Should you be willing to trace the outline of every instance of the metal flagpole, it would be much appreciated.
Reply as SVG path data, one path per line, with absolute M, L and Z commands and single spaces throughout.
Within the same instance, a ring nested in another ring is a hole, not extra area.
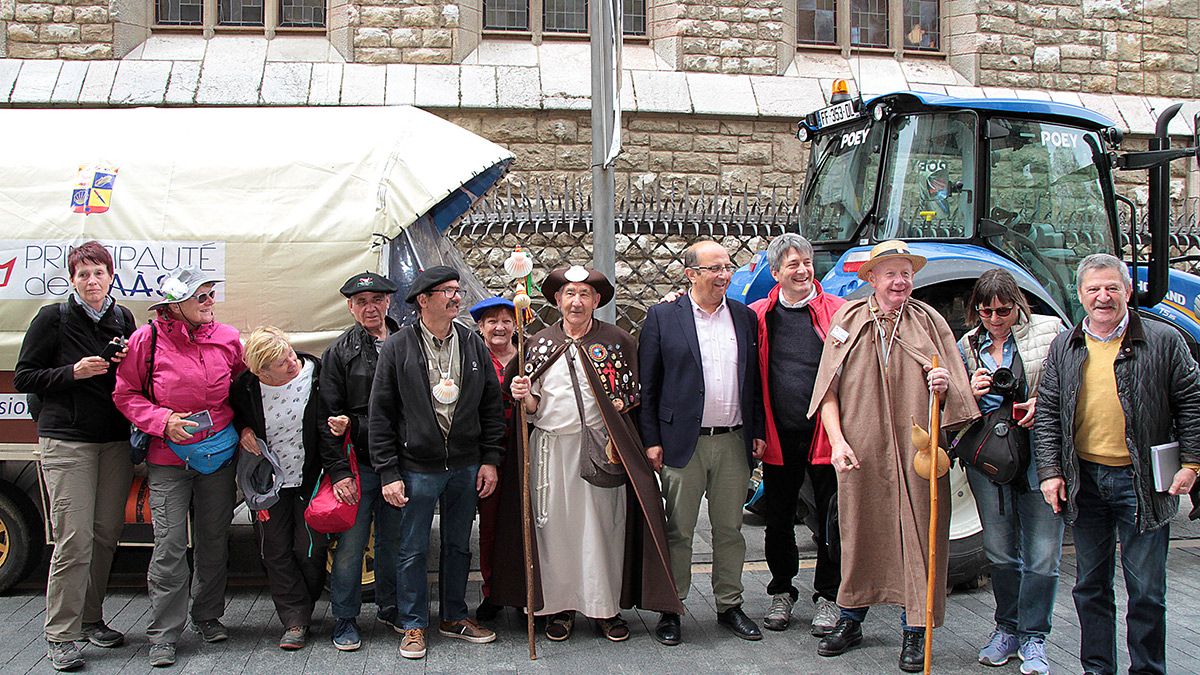
M 594 0 L 588 3 L 590 32 L 592 84 L 591 92 L 592 168 L 593 266 L 617 285 L 615 270 L 615 230 L 614 226 L 615 178 L 612 163 L 620 149 L 620 84 L 621 0 Z M 610 322 L 616 322 L 616 305 L 615 301 L 596 311 L 597 318 Z

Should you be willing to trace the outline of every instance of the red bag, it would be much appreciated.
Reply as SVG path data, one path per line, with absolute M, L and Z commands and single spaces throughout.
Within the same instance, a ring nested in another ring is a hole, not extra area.
M 305 521 L 312 530 L 324 534 L 333 534 L 345 532 L 355 524 L 358 509 L 358 505 L 341 502 L 335 496 L 331 480 L 328 474 L 323 472 L 318 485 L 304 513 Z M 355 453 L 347 435 L 345 446 L 353 476 L 355 488 L 361 500 L 361 481 Z

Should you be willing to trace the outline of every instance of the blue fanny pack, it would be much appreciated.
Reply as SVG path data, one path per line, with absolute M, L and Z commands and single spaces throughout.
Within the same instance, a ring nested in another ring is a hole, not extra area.
M 200 441 L 184 445 L 174 443 L 168 440 L 167 445 L 185 464 L 189 468 L 203 474 L 213 474 L 230 462 L 235 455 L 238 442 L 238 435 L 231 423 L 219 431 Z

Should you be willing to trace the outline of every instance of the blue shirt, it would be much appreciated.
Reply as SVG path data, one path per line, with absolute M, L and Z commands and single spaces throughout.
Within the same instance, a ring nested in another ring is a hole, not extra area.
M 981 327 L 979 342 L 979 364 L 991 373 L 1001 366 L 1011 369 L 1016 346 L 1015 339 L 1011 331 L 1004 343 L 1001 361 L 998 365 L 989 350 L 993 342 L 991 334 Z M 981 413 L 985 415 L 999 408 L 1003 401 L 1003 396 L 993 393 L 989 393 L 978 399 L 978 405 Z M 967 364 L 966 353 L 960 344 L 959 350 L 965 364 Z

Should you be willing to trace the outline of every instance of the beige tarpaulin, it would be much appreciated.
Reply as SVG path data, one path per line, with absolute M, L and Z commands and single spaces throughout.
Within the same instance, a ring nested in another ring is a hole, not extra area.
M 391 238 L 474 177 L 513 158 L 507 150 L 427 112 L 412 107 L 302 108 L 13 109 L 0 111 L 0 125 L 8 132 L 0 156 L 0 370 L 12 370 L 25 329 L 39 308 L 68 294 L 65 252 L 88 238 L 110 245 L 118 261 L 116 297 L 144 321 L 159 278 L 178 264 L 201 264 L 228 279 L 219 289 L 218 319 L 245 331 L 267 322 L 291 332 L 301 348 L 316 349 L 346 327 L 349 317 L 337 288 L 356 271 L 381 268 L 380 236 Z

